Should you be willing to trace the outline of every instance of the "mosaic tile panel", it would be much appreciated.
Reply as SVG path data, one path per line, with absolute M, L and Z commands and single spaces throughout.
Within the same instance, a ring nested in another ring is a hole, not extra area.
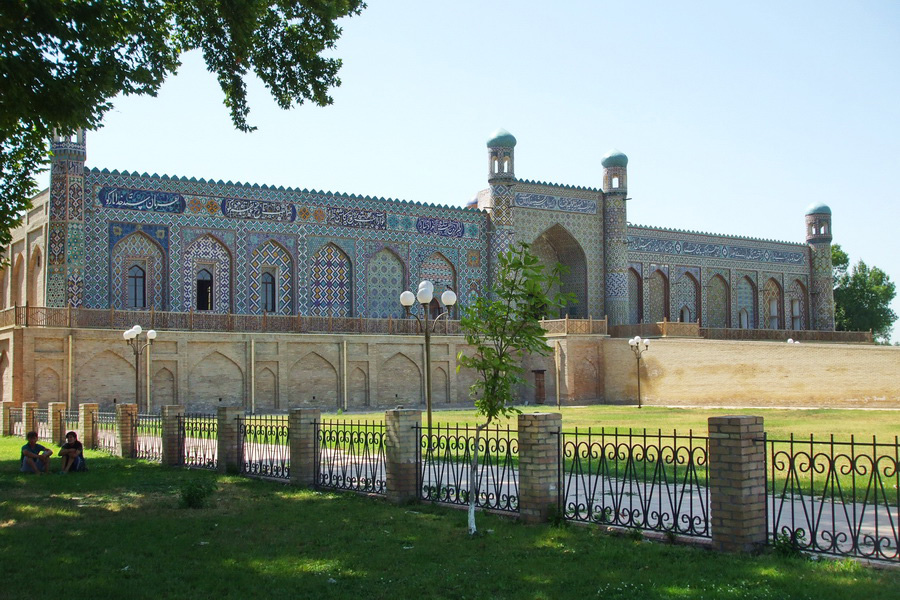
M 212 312 L 221 313 L 230 312 L 231 304 L 231 255 L 226 247 L 222 242 L 211 235 L 205 235 L 195 240 L 185 251 L 184 262 L 182 269 L 182 298 L 187 300 L 182 309 L 186 312 L 197 307 L 196 288 L 197 275 L 201 269 L 210 270 L 213 276 L 213 293 Z
M 700 316 L 699 305 L 700 294 L 699 291 L 698 274 L 681 269 L 679 271 L 678 278 L 673 286 L 672 305 L 673 317 L 683 322 L 696 322 Z
M 741 277 L 739 273 L 740 278 L 736 287 L 736 304 L 737 326 L 744 328 L 756 328 L 757 320 L 757 306 L 756 287 L 747 275 Z M 746 321 L 742 321 L 741 315 L 746 310 Z
M 161 310 L 167 310 L 164 298 L 165 290 L 164 284 L 167 280 L 165 251 L 156 240 L 152 238 L 145 232 L 134 232 L 118 239 L 112 249 L 110 270 L 111 284 L 111 306 L 122 309 L 130 308 L 127 304 L 128 270 L 135 265 L 139 265 L 145 271 L 145 295 L 146 307 Z M 111 225 L 110 235 L 112 240 L 115 226 Z
M 456 278 L 456 271 L 451 262 L 441 252 L 432 252 L 422 263 L 419 272 L 419 280 L 429 280 L 434 284 L 435 296 L 438 297 L 446 290 L 451 290 L 456 291 L 457 287 Z
M 375 318 L 400 318 L 404 313 L 398 298 L 405 288 L 405 270 L 403 262 L 398 255 L 388 248 L 384 248 L 375 254 L 368 262 L 367 269 L 368 315 Z
M 643 300 L 643 287 L 641 277 L 635 269 L 629 268 L 627 272 L 628 296 L 628 309 L 627 324 L 637 324 L 642 322 L 643 316 L 642 306 Z
M 605 198 L 603 221 L 605 229 L 603 240 L 605 257 L 604 264 L 608 277 L 615 275 L 621 280 L 625 280 L 628 263 L 627 246 L 627 215 L 624 197 L 616 195 Z M 641 309 L 643 298 L 639 297 L 632 300 L 630 278 L 629 285 L 625 290 L 620 286 L 610 286 L 605 291 L 605 304 L 607 316 L 610 324 L 620 324 L 638 322 L 642 317 Z
M 276 314 L 287 315 L 292 314 L 293 298 L 293 261 L 290 253 L 284 246 L 273 240 L 268 240 L 256 246 L 251 255 L 249 277 L 249 301 L 250 311 L 255 314 L 262 314 L 264 310 L 262 299 L 262 273 L 267 272 L 274 272 L 276 285 Z
M 309 314 L 319 316 L 347 317 L 352 316 L 352 271 L 350 258 L 343 250 L 333 243 L 328 243 L 317 250 L 311 259 L 312 263 L 309 286 L 310 290 L 309 294 L 310 298 Z
M 788 288 L 787 297 L 788 315 L 790 315 L 790 325 L 792 329 L 809 329 L 808 298 L 806 286 L 800 281 L 795 279 L 790 284 Z M 797 306 L 796 315 L 793 309 L 795 300 Z
M 722 274 L 716 274 L 710 278 L 707 284 L 706 320 L 701 322 L 704 326 L 712 328 L 722 328 L 729 327 L 730 323 L 729 315 L 730 305 L 730 296 L 728 284 Z
M 646 322 L 660 322 L 669 317 L 669 309 L 668 302 L 669 298 L 668 287 L 668 279 L 664 273 L 660 270 L 656 268 L 651 274 L 647 281 L 648 300 L 646 312 Z
M 768 278 L 763 285 L 762 302 L 762 308 L 761 313 L 763 317 L 760 321 L 760 328 L 776 329 L 780 329 L 784 328 L 784 309 L 782 289 L 779 283 L 773 278 Z

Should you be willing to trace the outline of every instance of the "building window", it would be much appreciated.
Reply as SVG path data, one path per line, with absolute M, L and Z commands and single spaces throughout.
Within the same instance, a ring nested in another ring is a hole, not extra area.
M 792 323 L 792 329 L 797 330 L 801 330 L 802 328 L 801 303 L 800 300 L 796 299 L 791 299 Z
M 213 279 L 211 274 L 207 269 L 202 269 L 197 273 L 196 288 L 197 292 L 196 307 L 197 311 L 210 311 L 213 307 L 212 297 L 213 285 Z
M 739 313 L 739 325 L 741 329 L 749 329 L 750 327 L 749 311 L 746 309 L 741 309 Z
M 776 299 L 769 299 L 769 329 L 778 329 L 779 327 L 778 303 Z
M 127 308 L 146 308 L 146 302 L 145 271 L 139 266 L 135 265 L 130 268 L 128 272 L 127 291 Z
M 264 312 L 274 313 L 276 310 L 276 296 L 275 277 L 270 272 L 264 272 L 261 277 L 262 287 L 262 305 Z

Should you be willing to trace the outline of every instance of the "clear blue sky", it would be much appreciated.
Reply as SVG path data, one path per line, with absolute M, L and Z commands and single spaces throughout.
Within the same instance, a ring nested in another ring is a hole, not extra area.
M 900 2 L 562 2 L 460 1 L 449 3 L 373 1 L 360 17 L 347 20 L 335 55 L 343 57 L 342 86 L 334 91 L 334 106 L 279 111 L 259 82 L 252 83 L 250 120 L 259 130 L 248 135 L 233 130 L 214 78 L 206 72 L 199 56 L 187 55 L 182 69 L 163 86 L 158 98 L 122 98 L 88 142 L 88 166 L 364 194 L 461 206 L 486 185 L 486 137 L 499 126 L 517 136 L 516 175 L 521 178 L 600 187 L 602 155 L 614 147 L 629 155 L 629 221 L 636 223 L 803 242 L 805 207 L 823 201 L 833 209 L 835 239 L 852 257 L 883 268 L 897 282 L 900 276 Z

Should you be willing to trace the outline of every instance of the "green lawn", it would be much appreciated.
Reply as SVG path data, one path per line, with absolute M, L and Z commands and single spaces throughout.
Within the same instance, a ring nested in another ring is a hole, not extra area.
M 90 473 L 35 477 L 18 474 L 20 438 L 0 438 L 0 597 L 145 598 L 490 598 L 765 599 L 896 598 L 900 577 L 898 570 L 874 570 L 849 561 L 812 561 L 765 556 L 753 557 L 720 555 L 700 549 L 611 537 L 594 527 L 523 526 L 513 520 L 489 515 L 478 516 L 484 536 L 471 539 L 465 533 L 465 513 L 429 505 L 391 506 L 380 500 L 347 495 L 318 493 L 250 479 L 175 469 L 88 452 Z M 214 507 L 196 510 L 178 508 L 178 490 L 185 482 L 203 480 L 215 483 Z
M 855 435 L 857 441 L 871 441 L 873 434 L 882 442 L 893 441 L 900 431 L 900 410 L 849 410 L 827 409 L 799 410 L 773 409 L 724 409 L 648 407 L 599 405 L 580 407 L 563 407 L 559 409 L 552 405 L 520 407 L 523 412 L 560 412 L 563 417 L 563 429 L 571 432 L 576 428 L 628 428 L 658 430 L 670 433 L 674 429 L 680 434 L 686 434 L 692 429 L 695 435 L 705 436 L 707 431 L 707 420 L 709 416 L 742 414 L 764 417 L 766 429 L 770 437 L 786 438 L 792 433 L 797 437 L 808 439 L 810 434 L 824 441 L 833 433 L 836 440 L 849 440 L 851 435 Z M 434 424 L 476 424 L 483 420 L 472 410 L 443 410 L 433 412 Z M 361 419 L 383 421 L 384 411 L 364 413 L 324 414 L 324 419 Z M 508 420 L 501 419 L 492 426 L 517 428 L 514 416 Z

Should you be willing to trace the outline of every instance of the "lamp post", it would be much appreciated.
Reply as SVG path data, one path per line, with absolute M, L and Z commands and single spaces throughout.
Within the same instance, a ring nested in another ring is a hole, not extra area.
M 639 336 L 636 336 L 628 341 L 628 342 L 636 358 L 637 370 L 638 409 L 642 408 L 641 393 L 640 362 L 642 355 L 644 352 L 649 350 L 649 339 L 643 339 Z
M 140 408 L 140 357 L 144 350 L 151 345 L 157 336 L 157 332 L 151 329 L 144 333 L 140 325 L 135 325 L 130 329 L 122 333 L 123 337 L 128 345 L 131 347 L 135 357 L 135 402 Z M 143 343 L 140 337 L 143 332 L 147 343 Z
M 401 304 L 405 309 L 408 318 L 411 313 L 410 309 L 416 301 L 422 306 L 423 314 L 421 320 L 418 315 L 414 315 L 418 321 L 420 329 L 424 330 L 425 342 L 425 386 L 426 394 L 427 426 L 430 433 L 432 425 L 431 361 L 430 334 L 436 327 L 439 320 L 443 317 L 448 317 L 450 308 L 457 302 L 457 296 L 452 290 L 446 290 L 441 296 L 441 303 L 447 308 L 432 321 L 429 314 L 429 307 L 434 295 L 434 287 L 431 281 L 425 280 L 420 283 L 416 295 L 409 291 L 402 292 L 399 299 Z

